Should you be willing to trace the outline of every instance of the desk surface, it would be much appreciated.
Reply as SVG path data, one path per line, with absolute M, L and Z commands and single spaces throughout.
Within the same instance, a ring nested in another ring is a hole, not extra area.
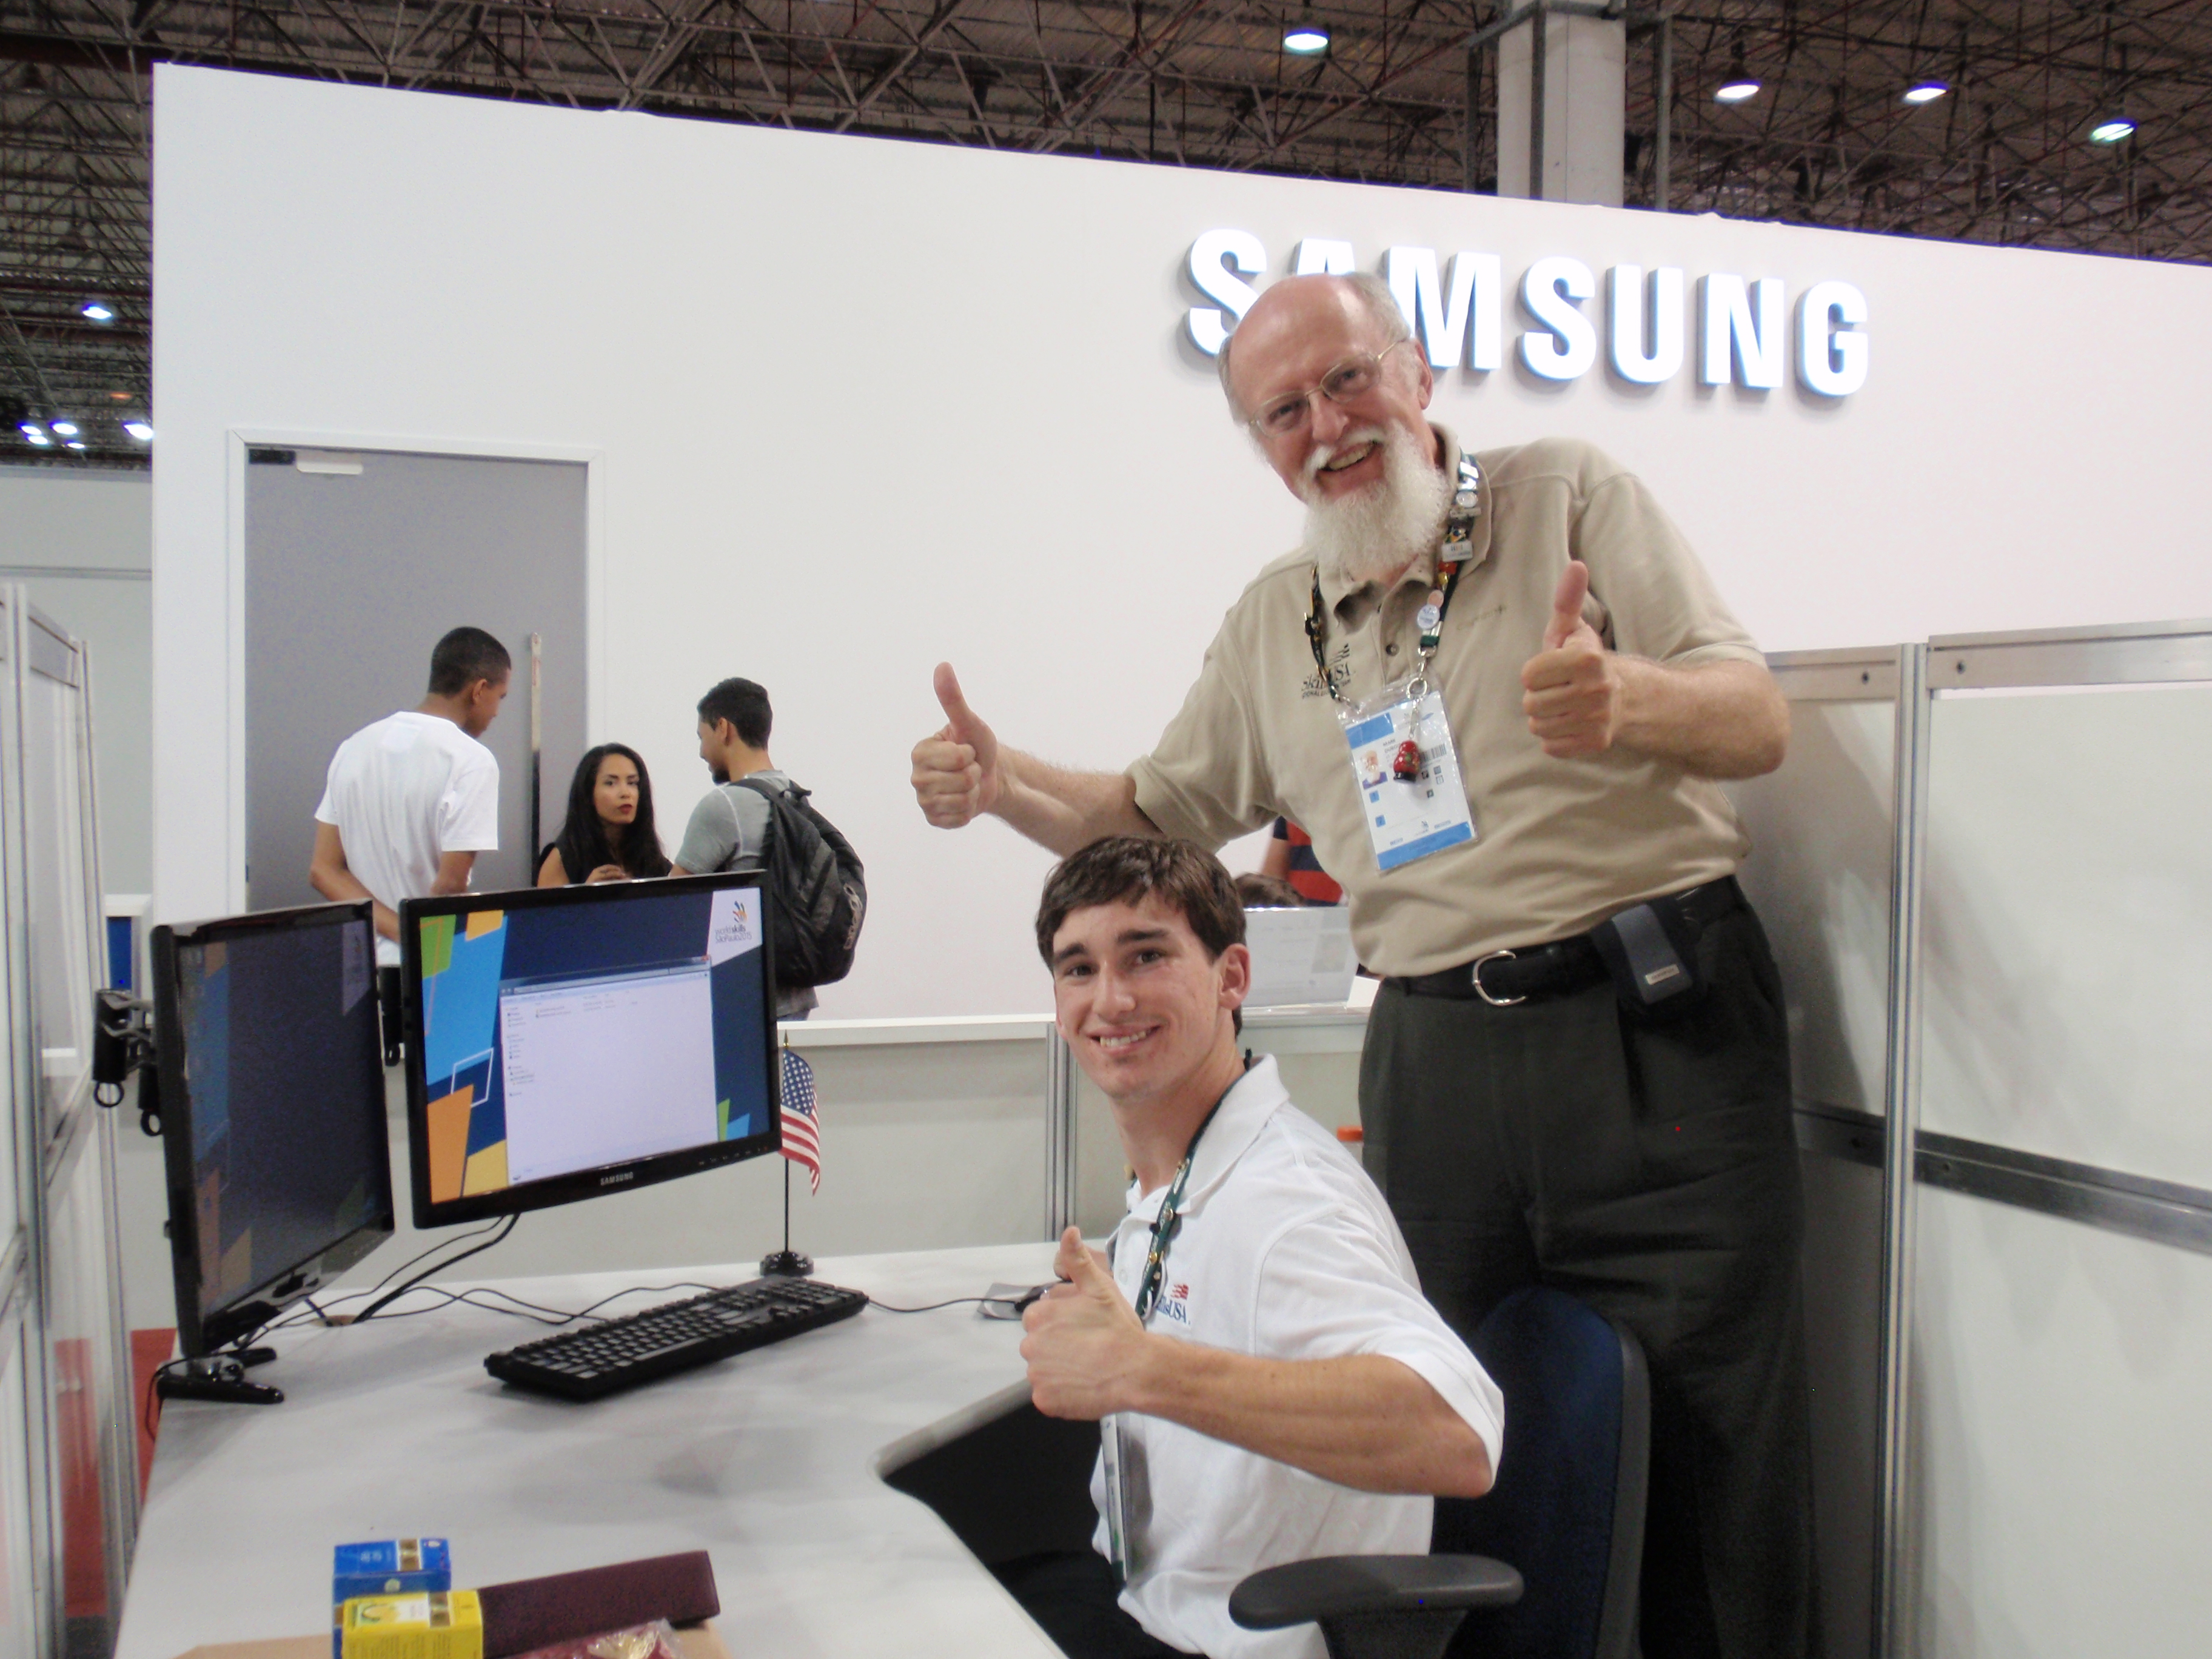
M 992 1399 L 1022 1385 L 1018 1323 L 983 1320 L 968 1305 L 907 1316 L 870 1308 L 854 1319 L 590 1405 L 574 1406 L 502 1388 L 481 1369 L 483 1355 L 544 1334 L 525 1321 L 463 1306 L 356 1327 L 280 1331 L 277 1361 L 252 1373 L 285 1389 L 286 1402 L 267 1408 L 174 1401 L 166 1404 L 115 1659 L 171 1659 L 196 1645 L 326 1630 L 331 1550 L 337 1541 L 425 1534 L 451 1540 L 457 1584 L 472 1586 L 702 1547 L 711 1552 L 723 1610 L 718 1623 L 734 1658 L 960 1654 L 965 1658 L 1059 1659 L 1054 1649 L 929 1510 L 882 1483 L 877 1468 L 997 1413 Z M 905 1307 L 1049 1277 L 1053 1245 L 1038 1243 L 823 1261 L 819 1276 Z M 486 1282 L 550 1308 L 578 1309 L 629 1284 L 738 1283 L 750 1269 L 728 1267 Z M 673 1291 L 617 1304 L 617 1313 L 689 1293 Z

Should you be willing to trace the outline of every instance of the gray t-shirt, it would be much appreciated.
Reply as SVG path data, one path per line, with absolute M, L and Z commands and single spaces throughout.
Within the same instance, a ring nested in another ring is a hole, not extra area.
M 760 860 L 765 854 L 770 817 L 769 802 L 755 789 L 734 781 L 717 786 L 694 807 L 673 862 L 689 873 L 700 874 L 719 872 L 741 862 Z M 811 987 L 791 987 L 779 989 L 776 1012 L 779 1018 L 802 1018 L 819 1003 Z M 767 769 L 750 775 L 782 790 L 789 787 L 792 781 L 779 769 Z

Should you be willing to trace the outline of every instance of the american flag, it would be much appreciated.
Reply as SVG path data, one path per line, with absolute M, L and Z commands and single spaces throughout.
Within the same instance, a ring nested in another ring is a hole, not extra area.
M 781 1149 L 784 1158 L 808 1170 L 811 1193 L 818 1194 L 821 1175 L 821 1152 L 812 1071 L 803 1055 L 786 1048 L 782 1053 Z

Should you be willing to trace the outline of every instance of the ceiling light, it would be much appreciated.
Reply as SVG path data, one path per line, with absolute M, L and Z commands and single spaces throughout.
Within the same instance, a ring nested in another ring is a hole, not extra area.
M 83 452 L 86 448 L 86 445 L 81 441 L 72 440 L 67 442 L 66 447 L 74 451 Z
M 129 401 L 134 394 L 128 391 L 111 391 L 108 395 L 112 400 L 119 401 Z
M 1717 88 L 1714 95 L 1717 100 L 1725 103 L 1739 103 L 1754 96 L 1760 91 L 1760 82 L 1753 79 L 1736 77 L 1729 80 Z
M 1902 94 L 1902 100 L 1908 104 L 1917 106 L 1931 102 L 1946 95 L 1949 88 L 1944 83 L 1935 82 L 1924 82 L 1914 85 Z
M 1294 25 L 1287 29 L 1283 38 L 1284 49 L 1291 52 L 1301 55 L 1312 55 L 1325 52 L 1330 44 L 1330 36 L 1324 28 L 1309 21 Z
M 64 418 L 49 422 L 52 432 L 66 439 L 74 438 L 79 436 L 79 428 L 72 422 Z
M 2136 130 L 2135 123 L 2123 116 L 2116 116 L 2100 122 L 2089 133 L 2090 141 L 2102 144 L 2112 144 L 2118 143 L 2132 135 Z
M 81 307 L 81 313 L 90 320 L 97 324 L 106 325 L 115 320 L 117 313 L 106 302 L 96 296 L 86 300 Z
M 51 447 L 52 439 L 45 429 L 36 422 L 27 421 L 21 423 L 20 428 L 28 442 L 36 447 Z
M 155 430 L 149 423 L 143 420 L 132 419 L 123 422 L 123 430 L 135 440 L 143 443 L 150 443 L 155 438 Z

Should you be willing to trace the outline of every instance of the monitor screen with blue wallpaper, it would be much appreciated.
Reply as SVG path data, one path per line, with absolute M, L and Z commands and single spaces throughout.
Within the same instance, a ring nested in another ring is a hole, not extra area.
M 407 902 L 401 911 L 414 1224 L 423 1228 L 530 1209 L 639 1187 L 777 1149 L 775 1035 L 766 902 L 757 875 L 741 874 L 459 896 Z

